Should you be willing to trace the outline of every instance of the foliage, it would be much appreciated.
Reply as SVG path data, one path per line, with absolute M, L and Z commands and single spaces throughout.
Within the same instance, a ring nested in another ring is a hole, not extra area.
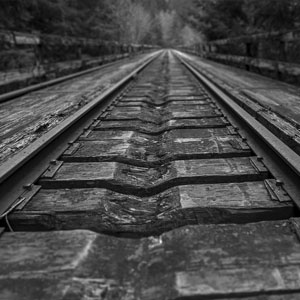
M 295 29 L 299 24 L 300 1 L 296 0 L 222 0 L 191 0 L 191 8 L 188 14 L 187 22 L 205 35 L 208 40 L 212 40 L 217 39 L 268 31 L 285 30 Z
M 116 26 L 117 40 L 123 43 L 143 43 L 148 33 L 152 27 L 152 18 L 151 16 L 140 3 L 129 0 L 114 0 L 112 9 L 113 13 L 113 21 Z
M 42 33 L 63 35 L 80 36 L 91 38 L 101 37 L 111 22 L 110 18 L 112 14 L 110 1 L 106 0 L 50 0 L 1 0 L 2 7 L 0 11 L 0 28 L 8 30 L 31 32 L 37 31 Z
M 300 4 L 299 0 L 267 0 L 263 1 L 257 0 L 244 0 L 244 11 L 248 11 L 248 30 L 253 31 L 263 30 L 264 31 L 272 31 L 285 29 L 288 30 L 295 28 L 299 22 Z
M 166 46 L 187 45 L 197 43 L 205 38 L 211 40 L 265 31 L 293 29 L 300 25 L 300 0 L 294 0 L 83 0 L 1 0 L 0 19 L 0 28 L 10 30 L 29 32 L 38 32 L 51 34 L 64 35 L 112 40 L 128 43 L 144 43 L 161 44 Z

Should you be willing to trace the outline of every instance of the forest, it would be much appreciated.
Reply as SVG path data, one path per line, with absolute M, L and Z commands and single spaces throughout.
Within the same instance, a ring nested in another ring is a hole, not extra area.
M 164 46 L 190 46 L 205 41 L 269 31 L 284 30 L 292 30 L 300 26 L 300 0 L 294 0 L 83 0 L 0 0 L 1 4 L 0 17 L 0 29 L 34 33 L 41 33 L 65 36 L 81 37 L 128 43 L 143 43 Z

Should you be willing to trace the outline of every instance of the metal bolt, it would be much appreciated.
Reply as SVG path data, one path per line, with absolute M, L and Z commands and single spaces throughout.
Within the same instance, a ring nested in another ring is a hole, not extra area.
M 246 142 L 247 140 L 247 138 L 243 137 L 242 140 L 242 142 Z
M 74 141 L 70 141 L 69 140 L 68 145 L 73 145 L 74 143 Z
M 27 190 L 28 190 L 28 191 L 32 189 L 32 184 L 26 184 L 22 187 Z
M 284 183 L 280 180 L 276 180 L 276 186 L 282 186 L 283 184 Z
M 57 161 L 55 160 L 51 160 L 50 163 L 52 165 L 56 165 L 57 163 Z
M 261 161 L 259 162 L 263 161 L 263 158 L 259 156 L 257 157 L 257 161 Z

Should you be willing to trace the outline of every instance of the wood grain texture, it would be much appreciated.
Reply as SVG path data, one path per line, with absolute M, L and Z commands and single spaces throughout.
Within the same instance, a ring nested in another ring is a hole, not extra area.
M 223 89 L 233 94 L 238 103 L 254 116 L 293 149 L 300 154 L 300 145 L 299 134 L 300 125 L 299 92 L 299 87 L 294 86 L 241 70 L 203 59 L 196 59 L 192 58 L 193 63 L 200 67 L 200 71 L 217 83 Z
M 149 196 L 162 191 L 173 186 L 186 184 L 199 183 L 217 183 L 249 181 L 254 181 L 268 178 L 268 172 L 261 161 L 256 161 L 256 158 L 240 158 L 208 159 L 190 160 L 182 161 L 178 160 L 170 163 L 151 168 L 144 167 L 112 162 L 67 163 L 63 164 L 54 175 L 53 178 L 40 177 L 39 184 L 46 188 L 66 188 L 77 187 L 81 188 L 92 187 L 109 188 L 121 193 L 132 194 L 143 196 Z
M 171 120 L 157 124 L 152 123 L 141 120 L 127 120 L 109 121 L 103 120 L 93 129 L 100 131 L 111 130 L 115 130 L 136 131 L 148 134 L 160 134 L 168 130 L 186 128 L 186 129 L 201 128 L 209 128 L 224 127 L 229 125 L 229 121 L 221 117 L 216 117 L 212 118 L 192 119 L 181 119 Z
M 124 141 L 115 139 L 86 141 L 78 143 L 69 147 L 60 159 L 69 162 L 85 162 L 112 161 L 150 167 L 175 160 L 231 157 L 248 156 L 252 153 L 248 145 L 238 138 L 229 136 L 206 138 L 197 137 L 168 139 L 168 136 L 161 140 L 158 138 L 139 135 L 135 135 L 130 140 Z
M 192 224 L 223 223 L 243 223 L 288 218 L 294 216 L 294 206 L 290 198 L 286 197 L 285 202 L 281 202 L 269 192 L 264 181 L 254 182 L 215 184 L 185 185 L 169 189 L 156 195 L 148 197 L 140 197 L 132 195 L 126 195 L 101 188 L 65 189 L 54 190 L 50 189 L 43 189 L 33 197 L 29 203 L 20 211 L 9 215 L 10 225 L 15 229 L 30 230 L 69 229 L 87 229 L 114 234 L 129 234 L 139 236 L 147 236 L 151 234 L 158 234 L 170 229 Z M 283 192 L 282 187 L 277 187 Z
M 202 118 L 219 117 L 224 116 L 218 110 L 208 107 L 204 106 L 203 110 L 186 109 L 182 110 L 182 109 L 175 110 L 174 107 L 171 111 L 152 109 L 151 108 L 143 109 L 143 108 L 139 111 L 135 111 L 131 109 L 134 107 L 127 108 L 127 111 L 114 110 L 104 119 L 108 120 L 141 120 L 156 124 L 159 124 L 163 122 L 166 122 L 172 119 L 193 119 Z
M 13 156 L 13 154 L 23 149 L 39 137 L 54 127 L 83 106 L 101 94 L 114 83 L 121 79 L 126 74 L 130 73 L 135 67 L 143 62 L 149 55 L 145 55 L 135 60 L 129 60 L 125 66 L 112 66 L 104 72 L 103 70 L 73 79 L 42 90 L 33 92 L 18 98 L 11 102 L 0 103 L 0 163 L 5 160 Z
M 143 107 L 159 107 L 157 106 L 166 107 L 171 109 L 174 107 L 180 107 L 188 105 L 209 106 L 213 105 L 212 99 L 208 99 L 202 100 L 199 96 L 200 100 L 179 100 L 177 101 L 169 100 L 161 102 L 152 102 L 146 98 L 144 99 L 146 100 L 134 100 L 137 98 L 131 97 L 127 97 L 129 98 L 124 97 L 117 105 L 117 107 L 130 107 L 134 106 Z
M 256 299 L 292 299 L 299 295 L 300 244 L 292 221 L 274 221 L 240 225 L 201 225 L 184 227 L 167 232 L 160 236 L 141 239 L 124 239 L 83 231 L 40 233 L 5 233 L 1 238 L 0 254 L 3 260 L 0 266 L 0 295 L 2 299 L 18 300 L 53 299 L 108 299 L 182 299 L 190 297 L 212 299 L 245 297 Z

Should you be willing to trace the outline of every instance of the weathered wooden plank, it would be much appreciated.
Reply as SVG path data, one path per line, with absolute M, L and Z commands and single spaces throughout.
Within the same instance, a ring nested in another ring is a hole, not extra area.
M 118 140 L 127 141 L 129 140 L 136 134 L 135 131 L 116 130 L 112 130 L 100 131 L 91 130 L 90 132 L 83 137 L 80 137 L 80 140 Z
M 205 73 L 211 79 L 224 89 L 233 94 L 236 101 L 245 109 L 293 149 L 295 152 L 300 153 L 300 148 L 299 129 L 296 123 L 300 121 L 300 113 L 297 104 L 299 101 L 299 93 L 297 89 L 291 85 L 287 86 L 286 84 L 274 81 L 253 75 L 249 76 L 248 71 L 247 73 L 212 63 L 213 62 L 197 61 L 192 61 L 201 67 L 201 72 Z
M 137 84 L 133 86 L 131 90 L 142 89 L 154 89 L 155 87 L 155 85 L 154 84 L 150 82 L 146 82 L 142 80 L 140 80 Z
M 167 121 L 171 119 L 192 119 L 201 118 L 222 117 L 223 115 L 221 112 L 215 109 L 205 109 L 207 110 L 195 111 L 192 110 L 188 111 L 174 111 L 164 114 L 163 116 L 157 112 L 158 113 L 152 113 L 148 112 L 146 113 L 126 112 L 114 111 L 104 118 L 107 120 L 138 120 L 159 124 Z
M 120 114 L 126 113 L 124 114 L 128 113 L 132 113 L 136 114 L 140 113 L 145 109 L 143 108 L 138 106 L 134 106 L 132 107 L 118 107 L 118 109 L 114 108 L 113 107 L 113 112 L 112 110 L 111 114 L 121 113 Z
M 195 138 L 177 138 L 160 142 L 159 140 L 152 139 L 147 136 L 137 135 L 128 141 L 116 140 L 102 140 L 84 141 L 77 143 L 75 148 L 73 144 L 64 153 L 60 159 L 64 161 L 73 162 L 86 162 L 109 161 L 114 161 L 136 165 L 147 166 L 153 166 L 174 160 L 185 159 L 217 158 L 226 157 L 233 157 L 250 156 L 252 152 L 248 145 L 241 140 L 235 137 L 229 137 Z
M 123 103 L 128 101 L 129 102 L 136 101 L 140 102 L 147 101 L 145 102 L 151 101 L 151 98 L 150 97 L 146 95 L 142 96 L 130 96 L 127 94 L 125 94 L 120 101 L 120 102 L 124 102 Z
M 291 31 L 287 31 L 283 30 L 279 31 L 266 32 L 258 33 L 250 35 L 245 35 L 231 38 L 215 40 L 208 43 L 214 45 L 222 45 L 232 43 L 246 43 L 263 41 L 270 40 L 274 40 L 294 42 L 299 40 L 299 36 L 300 32 L 299 29 L 298 29 Z
M 174 162 L 174 166 L 176 170 L 176 174 L 177 178 L 185 178 L 193 181 L 193 177 L 197 178 L 202 179 L 202 182 L 217 182 L 221 182 L 225 179 L 225 182 L 233 181 L 256 180 L 258 174 L 264 178 L 269 174 L 263 163 L 255 158 L 248 158 L 239 158 L 217 159 L 207 159 L 191 160 L 181 161 L 179 160 Z
M 187 95 L 183 96 L 173 95 L 168 95 L 168 94 L 164 96 L 165 101 L 182 101 L 184 99 L 185 101 L 192 100 L 190 101 L 196 100 L 194 101 L 205 100 L 211 100 L 206 94 L 202 95 Z
M 181 129 L 172 129 L 163 133 L 157 135 L 165 140 L 173 140 L 177 138 L 202 138 L 223 137 L 237 135 L 237 131 L 231 126 L 226 127 L 208 128 Z M 80 140 L 88 141 L 92 141 L 109 140 L 119 140 L 126 141 L 130 140 L 149 139 L 156 141 L 155 136 L 141 133 L 137 131 L 113 130 L 108 130 L 102 131 L 96 130 L 92 130 L 87 134 L 83 136 L 85 137 L 80 137 Z
M 260 111 L 257 115 L 257 119 L 268 128 L 276 135 L 288 145 L 297 153 L 300 154 L 300 134 L 299 125 L 297 126 L 288 121 L 283 119 L 282 117 L 275 113 L 266 109 Z M 300 121 L 300 116 L 299 119 Z
M 244 69 L 247 65 L 250 70 L 258 72 L 266 76 L 284 81 L 291 83 L 299 83 L 300 68 L 298 63 L 285 62 L 277 60 L 273 60 L 260 58 L 256 58 L 245 56 L 223 54 L 209 53 L 207 56 L 207 58 L 223 63 L 238 66 Z M 280 72 L 280 77 L 277 76 Z
M 251 156 L 251 150 L 246 143 L 240 139 L 236 138 L 230 137 L 197 138 L 176 138 L 175 140 L 165 144 L 166 153 L 170 153 L 172 155 L 177 159 L 192 159 L 199 158 L 197 159 L 213 157 L 212 158 L 222 157 L 226 157 Z
M 216 107 L 215 103 L 206 101 L 176 101 L 178 102 L 174 102 L 162 103 L 158 104 L 147 102 L 120 102 L 115 106 L 121 109 L 125 109 L 129 112 L 133 107 L 137 112 L 137 108 L 139 108 L 139 110 L 144 109 L 154 108 L 154 107 L 167 109 L 171 111 L 197 110 L 206 110 L 212 108 L 216 108 Z
M 47 190 L 43 189 L 31 199 L 21 211 L 10 214 L 9 221 L 14 230 L 33 230 L 89 229 L 99 232 L 103 232 L 142 236 L 147 236 L 151 234 L 159 234 L 165 231 L 186 225 L 217 223 L 245 223 L 265 220 L 286 219 L 294 216 L 294 207 L 290 197 L 286 194 L 284 202 L 280 201 L 280 195 L 284 195 L 285 191 L 279 186 L 277 191 L 278 199 L 267 187 L 265 182 L 252 182 L 217 184 L 185 185 L 170 189 L 150 197 L 140 197 L 122 194 L 99 188 Z
M 225 137 L 235 135 L 237 134 L 237 131 L 231 126 L 226 126 L 228 127 L 220 128 L 202 128 L 176 129 L 169 131 L 164 134 L 164 138 L 169 140 L 179 138 L 206 138 L 221 137 Z
M 186 112 L 189 113 L 195 111 L 206 111 L 212 109 L 216 109 L 216 105 L 213 103 L 206 103 L 208 104 L 200 105 L 195 105 L 189 104 L 181 105 L 177 105 L 170 107 L 168 107 L 168 111 L 169 111 L 172 113 Z
M 286 119 L 293 120 L 299 123 L 300 119 L 300 112 L 297 103 L 299 103 L 299 92 L 298 88 L 292 85 L 287 85 L 279 81 L 276 81 L 240 70 L 226 66 L 221 64 L 217 64 L 211 61 L 199 60 L 193 60 L 193 64 L 199 66 L 199 70 L 209 76 L 212 80 L 232 94 L 233 93 L 237 101 L 245 108 L 249 105 L 251 110 L 254 104 L 258 104 L 257 106 L 258 110 L 267 111 L 266 109 L 271 108 L 272 111 L 284 117 L 280 122 L 278 122 L 278 116 L 272 120 L 271 112 L 269 110 L 271 123 L 286 123 Z M 277 68 L 276 73 L 280 72 L 281 70 Z M 252 113 L 256 113 L 255 108 Z
M 14 300 L 61 299 L 128 299 L 129 295 L 133 299 L 182 299 L 190 297 L 208 299 L 233 298 L 264 299 L 271 300 L 299 298 L 300 246 L 299 240 L 295 234 L 294 219 L 290 221 L 278 221 L 254 223 L 243 225 L 226 225 L 222 226 L 208 225 L 189 226 L 170 231 L 160 236 L 141 239 L 123 239 L 79 230 L 73 231 L 30 233 L 5 233 L 1 238 L 0 255 L 2 259 L 0 266 L 0 298 Z
M 170 82 L 167 86 L 167 88 L 168 92 L 173 93 L 174 90 L 179 92 L 180 90 L 182 93 L 191 94 L 193 95 L 196 92 L 201 95 L 202 91 L 202 90 L 198 85 L 193 83 L 190 80 L 192 79 L 188 76 L 186 76 L 180 81 L 176 81 Z M 174 78 L 176 75 L 173 77 Z
M 168 107 L 176 106 L 193 105 L 204 105 L 212 103 L 215 103 L 210 99 L 201 99 L 201 98 L 197 100 L 192 100 L 183 98 L 180 100 L 168 100 L 165 105 Z
M 116 104 L 116 107 L 142 107 L 146 108 L 147 107 L 151 107 L 156 106 L 152 103 L 147 101 L 127 101 L 125 102 L 121 101 Z
M 223 116 L 221 112 L 217 109 L 206 105 L 202 106 L 196 106 L 194 109 L 193 106 L 186 107 L 174 106 L 172 110 L 168 110 L 168 111 L 149 108 L 146 109 L 138 107 L 121 107 L 117 109 L 112 110 L 109 115 L 104 118 L 107 120 L 134 120 L 138 119 L 147 121 L 153 123 L 160 123 L 172 119 L 199 118 Z
M 173 96 L 180 96 L 184 98 L 186 96 L 191 96 L 196 95 L 198 96 L 200 94 L 198 90 L 194 88 L 195 89 L 181 89 L 177 87 L 173 87 L 173 88 L 168 90 L 166 94 L 166 97 Z
M 216 104 L 214 103 L 209 103 L 209 102 L 202 104 L 192 104 L 187 102 L 183 104 L 177 104 L 179 103 L 167 105 L 165 108 L 166 109 L 169 111 L 174 113 L 182 111 L 182 112 L 199 111 L 204 111 L 212 109 L 217 109 Z
M 47 95 L 40 92 L 34 92 L 19 98 L 12 104 L 11 102 L 7 102 L 0 104 L 0 141 L 0 149 L 1 147 L 0 159 L 3 160 L 10 156 L 18 150 L 23 148 L 35 140 L 45 132 L 57 125 L 66 116 L 72 113 L 77 109 L 75 104 L 84 103 L 82 96 L 83 92 L 79 92 L 59 93 L 50 91 Z M 91 90 L 90 96 L 93 94 Z
M 5 264 L 1 264 L 0 271 L 0 298 L 13 300 L 20 299 L 28 300 L 41 299 L 64 299 L 65 295 L 69 293 L 70 281 L 72 275 L 89 255 L 97 235 L 89 232 L 77 231 L 68 233 L 61 232 L 51 233 L 29 233 L 23 234 L 19 233 L 7 234 L 2 237 L 0 241 L 1 245 L 1 257 L 5 260 Z
M 199 92 L 197 87 L 196 86 L 192 86 L 182 85 L 174 84 L 176 85 L 170 85 L 168 86 L 168 90 L 169 94 L 187 94 L 191 94 Z M 188 80 L 188 77 L 185 78 Z
M 244 158 L 201 159 L 197 160 L 174 161 L 170 163 L 151 168 L 112 162 L 65 163 L 57 171 L 52 178 L 43 175 L 39 181 L 39 184 L 46 188 L 83 188 L 92 187 L 109 188 L 118 192 L 143 196 L 149 196 L 162 191 L 173 186 L 180 185 L 198 183 L 213 183 L 230 182 L 253 181 L 264 179 L 268 177 L 268 172 L 262 162 L 250 157 Z
M 147 90 L 140 91 L 140 90 L 133 91 L 129 91 L 127 94 L 128 97 L 135 97 L 137 98 L 146 97 L 151 99 L 155 97 L 155 91 L 147 89 Z
M 200 111 L 199 110 L 195 111 L 191 110 L 181 111 L 174 111 L 174 109 L 171 113 L 171 118 L 174 119 L 187 119 L 202 118 L 221 117 L 224 115 L 217 109 L 206 109 L 208 110 L 204 110 Z
M 100 119 L 111 120 L 117 120 L 115 121 L 124 120 L 139 120 L 147 122 L 156 124 L 160 124 L 162 121 L 162 117 L 161 112 L 153 109 L 146 109 L 139 111 L 130 111 L 131 107 L 126 109 L 128 110 L 127 111 L 123 111 L 115 110 L 111 111 L 108 115 Z
M 198 90 L 194 91 L 194 93 L 191 91 L 182 91 L 175 89 L 171 90 L 166 93 L 164 97 L 165 98 L 169 99 L 173 98 L 180 98 L 178 97 L 184 98 L 193 97 L 197 97 L 201 96 L 201 95 Z M 205 96 L 204 94 L 203 96 Z
M 292 120 L 300 121 L 299 113 L 295 104 L 299 101 L 299 97 L 289 91 L 282 88 L 272 87 L 270 84 L 264 88 L 254 89 L 245 89 L 234 93 L 236 101 L 246 110 L 269 129 L 276 135 L 292 148 L 295 152 L 300 153 L 299 126 Z M 280 103 L 277 99 L 284 99 L 288 102 L 288 107 L 286 103 Z M 295 108 L 291 112 L 291 107 Z M 281 117 L 279 114 L 280 114 L 286 118 Z
M 172 100 L 160 102 L 156 101 L 145 101 L 147 100 L 141 101 L 122 101 L 118 102 L 117 107 L 128 107 L 135 106 L 148 107 L 159 106 L 171 108 L 174 106 L 194 105 L 207 105 L 212 103 L 214 102 L 210 99 L 202 100 L 180 100 L 174 101 Z
M 157 124 L 152 123 L 141 120 L 122 120 L 110 121 L 102 120 L 93 130 L 109 130 L 113 129 L 122 130 L 130 130 L 142 132 L 149 134 L 159 134 L 165 131 L 174 129 L 185 128 L 191 129 L 194 128 L 210 128 L 223 127 L 229 125 L 228 119 L 217 117 L 212 118 L 188 119 L 181 119 L 171 120 Z
M 125 142 L 118 140 L 104 140 L 102 141 L 92 141 L 80 142 L 78 147 L 75 148 L 72 153 L 67 149 L 62 156 L 61 160 L 68 161 L 112 161 L 121 157 L 127 158 L 129 149 L 132 145 L 125 141 Z
M 47 88 L 42 91 L 36 91 L 21 97 L 12 102 L 1 103 L 0 108 L 0 160 L 5 160 L 12 155 L 25 147 L 73 113 L 88 102 L 102 94 L 104 88 L 107 89 L 111 83 L 115 82 L 143 61 L 145 60 L 146 56 L 144 56 L 134 62 L 132 61 L 122 67 L 122 71 L 118 68 L 112 66 L 107 72 L 100 71 L 87 74 L 79 78 L 67 81 Z

